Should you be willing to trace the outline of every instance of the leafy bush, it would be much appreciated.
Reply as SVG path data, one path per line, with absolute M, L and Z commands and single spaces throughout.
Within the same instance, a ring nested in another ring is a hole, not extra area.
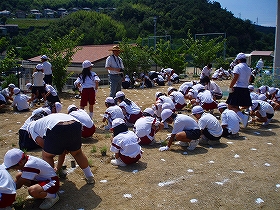
M 15 74 L 11 74 L 9 75 L 5 77 L 4 76 L 4 80 L 1 85 L 2 89 L 6 88 L 10 83 L 16 84 L 14 85 L 18 87 L 18 79 L 16 75 Z

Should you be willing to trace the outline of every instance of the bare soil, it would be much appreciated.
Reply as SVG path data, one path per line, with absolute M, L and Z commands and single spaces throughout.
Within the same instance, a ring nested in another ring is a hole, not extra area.
M 61 181 L 61 187 L 59 192 L 60 200 L 52 209 L 82 209 L 86 210 L 93 209 L 204 209 L 222 210 L 231 209 L 280 209 L 280 180 L 279 169 L 280 152 L 278 135 L 280 131 L 279 124 L 280 117 L 277 111 L 270 126 L 264 127 L 260 124 L 249 125 L 246 129 L 241 129 L 239 139 L 221 139 L 221 145 L 214 147 L 205 147 L 199 146 L 193 151 L 189 151 L 184 147 L 174 144 L 169 151 L 159 152 L 160 141 L 165 139 L 172 129 L 164 130 L 156 134 L 157 145 L 143 147 L 144 152 L 143 156 L 138 163 L 125 167 L 115 167 L 110 164 L 111 156 L 110 147 L 111 135 L 110 131 L 104 131 L 101 114 L 105 111 L 104 101 L 109 93 L 108 85 L 98 89 L 97 102 L 94 108 L 94 120 L 98 131 L 90 138 L 84 139 L 82 148 L 88 158 L 92 170 L 95 176 L 96 185 L 87 185 L 84 179 L 83 172 L 79 167 L 71 168 L 72 156 L 67 156 L 65 163 L 68 171 L 67 179 Z M 9 109 L 0 114 L 0 163 L 3 162 L 3 156 L 8 149 L 18 146 L 18 130 L 31 113 L 17 113 Z M 123 90 L 128 98 L 138 103 L 142 108 L 151 107 L 155 100 L 155 92 L 159 91 L 166 92 L 167 86 L 148 89 L 133 89 Z M 24 204 L 23 209 L 37 209 L 42 200 L 25 200 L 27 189 L 23 188 L 17 191 L 17 199 Z M 68 105 L 72 104 L 79 105 L 79 99 L 75 99 L 74 93 L 64 93 L 60 95 L 63 105 L 62 112 L 66 113 Z M 219 81 L 217 82 L 224 90 L 228 87 L 229 81 Z M 108 146 L 107 156 L 101 156 L 100 149 L 104 146 Z M 41 149 L 28 152 L 28 154 L 41 157 Z M 219 115 L 216 109 L 214 114 Z

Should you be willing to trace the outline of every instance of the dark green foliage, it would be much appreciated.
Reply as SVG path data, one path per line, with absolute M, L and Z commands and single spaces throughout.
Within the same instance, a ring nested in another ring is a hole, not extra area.
M 51 64 L 52 62 L 53 76 L 53 82 L 58 92 L 62 92 L 62 90 L 67 81 L 71 75 L 72 74 L 67 72 L 67 68 L 71 61 L 73 56 L 78 49 L 77 46 L 81 39 L 82 39 L 82 35 L 78 37 L 75 36 L 75 31 L 72 31 L 69 35 L 65 35 L 65 36 L 61 38 L 56 40 L 51 38 L 44 44 L 42 49 L 41 54 L 45 54 L 49 57 Z
M 60 0 L 53 1 L 51 0 L 43 0 L 39 1 L 31 0 L 2 0 L 0 3 L 0 10 L 9 10 L 13 12 L 17 10 L 22 10 L 27 12 L 31 9 L 39 9 L 41 12 L 44 8 L 48 8 L 56 10 L 61 7 L 69 10 L 74 7 L 78 8 L 89 7 L 93 12 L 82 11 L 76 12 L 69 15 L 54 22 L 51 22 L 49 26 L 44 28 L 36 26 L 32 28 L 21 30 L 19 35 L 14 37 L 11 41 L 12 46 L 21 47 L 20 56 L 26 59 L 38 55 L 42 43 L 46 41 L 50 37 L 55 39 L 65 36 L 75 29 L 77 36 L 84 34 L 84 37 L 80 44 L 105 44 L 122 40 L 123 36 L 132 40 L 143 39 L 154 35 L 154 23 L 153 18 L 157 16 L 156 33 L 157 36 L 171 35 L 171 44 L 172 44 L 188 37 L 188 31 L 192 34 L 211 33 L 226 33 L 226 50 L 227 56 L 234 56 L 240 52 L 248 53 L 254 50 L 274 50 L 274 34 L 275 28 L 256 26 L 250 22 L 252 21 L 235 18 L 231 12 L 221 8 L 220 3 L 214 1 L 204 0 L 163 0 L 159 1 L 143 0 Z M 100 10 L 100 14 L 95 12 L 99 7 L 106 8 L 117 8 L 114 10 L 106 9 Z M 181 46 L 176 46 L 177 50 Z

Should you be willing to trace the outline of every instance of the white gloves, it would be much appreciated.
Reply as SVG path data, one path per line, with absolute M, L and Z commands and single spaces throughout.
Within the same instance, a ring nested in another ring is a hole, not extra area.
M 169 150 L 169 147 L 168 146 L 162 146 L 164 147 L 160 147 L 159 150 L 159 151 L 163 152 L 161 151 L 165 151 Z

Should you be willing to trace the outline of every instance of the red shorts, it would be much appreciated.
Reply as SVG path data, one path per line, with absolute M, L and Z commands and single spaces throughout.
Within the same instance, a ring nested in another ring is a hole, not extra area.
M 175 106 L 175 109 L 177 110 L 181 110 L 187 105 L 185 104 L 181 104 L 177 103 Z
M 82 136 L 83 138 L 87 138 L 91 136 L 95 133 L 96 128 L 94 124 L 91 128 L 88 128 L 84 126 L 81 128 L 83 129 L 82 132 Z
M 154 129 L 151 129 L 151 131 L 148 137 L 147 135 L 143 137 L 138 138 L 140 139 L 140 140 L 139 144 L 142 145 L 147 145 L 151 143 L 154 139 L 155 132 Z
M 141 111 L 137 114 L 131 114 L 127 120 L 128 122 L 134 124 L 137 120 L 143 116 L 142 112 Z
M 4 208 L 12 205 L 15 200 L 16 196 L 16 194 L 7 194 L 1 193 L 0 206 L 0 208 Z
M 95 103 L 95 92 L 94 88 L 83 88 L 81 95 L 81 97 L 80 106 L 83 107 L 87 106 L 88 101 L 90 105 L 94 105 Z
M 120 153 L 119 153 L 121 160 L 126 164 L 131 164 L 135 163 L 141 158 L 141 154 L 139 154 L 134 158 L 128 157 L 130 156 L 125 156 Z
M 206 110 L 206 111 L 216 109 L 217 108 L 217 104 L 214 100 L 212 103 L 204 103 L 202 106 L 202 108 Z
M 60 184 L 59 180 L 57 176 L 53 177 L 51 179 L 56 181 L 54 186 L 49 187 L 46 191 L 47 192 L 51 194 L 54 194 L 58 192 L 60 185 Z M 42 187 L 51 181 L 47 180 L 44 180 L 46 181 L 35 181 L 31 183 L 34 184 L 38 184 Z

